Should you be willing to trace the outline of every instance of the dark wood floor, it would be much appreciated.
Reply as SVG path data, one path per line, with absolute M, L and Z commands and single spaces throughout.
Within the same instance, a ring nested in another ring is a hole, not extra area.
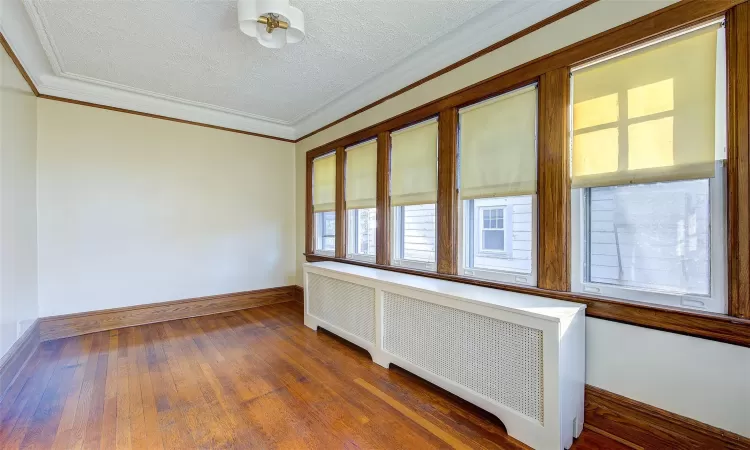
M 494 417 L 398 368 L 387 370 L 371 362 L 368 354 L 326 333 L 304 328 L 300 304 L 292 302 L 229 313 L 121 329 L 43 343 L 0 403 L 0 448 L 149 448 L 328 448 L 500 448 L 525 448 L 504 433 L 502 426 Z M 587 428 L 573 447 L 579 450 L 628 448 Z

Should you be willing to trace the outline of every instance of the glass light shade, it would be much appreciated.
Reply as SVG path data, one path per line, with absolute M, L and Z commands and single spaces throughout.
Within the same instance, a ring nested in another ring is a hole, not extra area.
M 261 45 L 270 48 L 280 48 L 289 43 L 297 43 L 304 39 L 305 34 L 304 15 L 298 8 L 290 6 L 288 0 L 238 0 L 238 20 L 241 31 L 249 36 L 257 38 Z M 279 20 L 288 23 L 288 29 L 276 28 L 272 33 L 268 33 L 264 24 L 258 23 L 258 18 L 274 14 L 278 15 Z

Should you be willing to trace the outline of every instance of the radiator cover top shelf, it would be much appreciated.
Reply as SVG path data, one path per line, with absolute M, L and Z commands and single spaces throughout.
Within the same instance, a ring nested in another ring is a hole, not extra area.
M 585 305 L 447 281 L 334 262 L 305 263 L 305 325 L 314 329 L 320 326 L 369 351 L 375 363 L 387 367 L 393 363 L 494 414 L 504 423 L 509 435 L 534 448 L 545 449 L 569 448 L 583 429 L 583 404 L 585 353 Z

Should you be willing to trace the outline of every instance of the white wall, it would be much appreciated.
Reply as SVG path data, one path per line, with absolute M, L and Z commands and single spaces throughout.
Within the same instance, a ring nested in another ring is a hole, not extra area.
M 289 285 L 295 282 L 295 242 L 289 237 L 294 235 L 295 209 L 294 144 L 55 101 L 39 100 L 38 171 L 39 231 L 39 316 L 47 316 Z
M 706 340 L 589 318 L 587 322 L 587 383 L 736 433 L 750 437 L 750 366 L 750 349 Z M 297 143 L 296 147 L 297 201 L 297 282 L 301 284 L 301 265 L 304 261 L 305 153 L 311 149 L 409 110 L 467 86 L 671 4 L 673 0 L 602 0 L 452 71 Z
M 0 356 L 1 358 L 38 315 L 37 298 L 36 195 L 36 168 L 37 100 L 5 51 L 0 49 Z

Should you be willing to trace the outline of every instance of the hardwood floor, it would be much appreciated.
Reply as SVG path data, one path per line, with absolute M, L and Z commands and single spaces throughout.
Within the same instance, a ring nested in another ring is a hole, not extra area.
M 526 448 L 505 434 L 502 424 L 489 414 L 396 367 L 387 370 L 372 363 L 367 353 L 325 332 L 304 328 L 300 303 L 290 302 L 239 311 L 120 329 L 43 343 L 0 402 L 0 448 L 149 448 L 389 448 L 501 448 L 505 449 Z M 587 428 L 574 446 L 577 450 L 630 448 Z

